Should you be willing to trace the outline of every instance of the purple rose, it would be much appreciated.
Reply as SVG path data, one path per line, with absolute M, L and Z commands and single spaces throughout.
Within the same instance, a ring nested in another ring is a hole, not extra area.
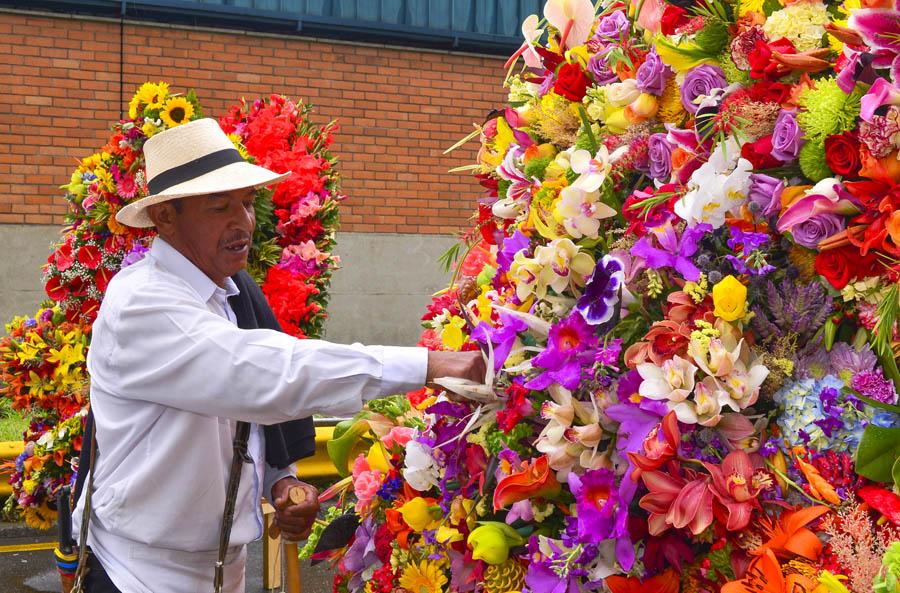
M 791 232 L 795 243 L 811 249 L 817 249 L 819 243 L 824 240 L 836 234 L 845 228 L 845 222 L 844 217 L 834 213 L 824 212 L 815 215 L 796 225 L 791 228 Z
M 648 141 L 649 163 L 649 168 L 650 176 L 654 179 L 662 182 L 666 182 L 670 179 L 672 171 L 672 165 L 671 158 L 673 147 L 667 140 L 667 135 L 663 133 L 655 133 L 650 136 Z
M 702 96 L 709 96 L 714 89 L 719 89 L 727 87 L 727 81 L 721 68 L 706 63 L 690 70 L 686 75 L 681 88 L 681 96 L 682 104 L 688 113 L 695 114 L 700 106 L 693 101 Z
M 772 137 L 772 156 L 777 159 L 783 162 L 792 161 L 796 159 L 803 143 L 802 136 L 802 132 L 797 122 L 795 114 L 791 111 L 783 110 L 778 115 Z
M 602 52 L 592 55 L 587 64 L 587 70 L 593 78 L 597 86 L 604 86 L 615 82 L 619 82 L 619 78 L 612 70 Z
M 627 36 L 630 29 L 630 24 L 628 19 L 623 11 L 616 11 L 600 19 L 596 29 L 594 38 L 600 40 L 618 40 Z
M 672 73 L 668 66 L 663 62 L 654 49 L 649 52 L 644 62 L 638 69 L 636 73 L 637 88 L 643 92 L 659 96 L 663 93 L 667 82 Z
M 750 174 L 750 180 L 751 184 L 749 189 L 748 196 L 750 203 L 758 205 L 760 214 L 764 217 L 769 217 L 779 212 L 781 205 L 781 196 L 785 187 L 784 181 L 764 174 Z

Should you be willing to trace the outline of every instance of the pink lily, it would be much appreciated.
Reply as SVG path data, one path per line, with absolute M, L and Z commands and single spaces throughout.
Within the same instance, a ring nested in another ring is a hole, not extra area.
M 567 50 L 584 44 L 587 40 L 594 22 L 595 10 L 592 0 L 547 0 L 544 9 L 544 15 L 548 22 L 561 33 L 559 44 L 562 53 Z
M 900 90 L 883 78 L 878 78 L 873 84 L 861 101 L 861 111 L 860 116 L 864 121 L 871 122 L 876 110 L 883 105 L 900 105 Z
M 891 66 L 891 77 L 894 83 L 900 83 L 900 11 L 889 9 L 873 9 L 853 10 L 848 22 L 848 28 L 856 31 L 869 47 L 874 50 L 874 60 L 871 65 L 876 68 Z

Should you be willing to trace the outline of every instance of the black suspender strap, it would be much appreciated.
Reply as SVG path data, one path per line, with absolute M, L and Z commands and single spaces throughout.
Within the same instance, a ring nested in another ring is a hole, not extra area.
M 214 589 L 215 593 L 221 593 L 224 582 L 224 568 L 234 517 L 236 501 L 243 463 L 253 463 L 252 459 L 248 453 L 248 444 L 250 432 L 250 423 L 238 421 L 233 446 L 233 456 L 227 489 L 225 506 L 220 531 L 218 556 L 215 568 Z

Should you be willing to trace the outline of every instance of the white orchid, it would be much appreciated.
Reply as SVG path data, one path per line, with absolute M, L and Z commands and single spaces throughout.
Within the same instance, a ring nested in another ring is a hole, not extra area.
M 697 366 L 675 354 L 672 359 L 665 361 L 661 367 L 651 363 L 645 363 L 637 365 L 637 370 L 643 380 L 639 388 L 639 394 L 644 397 L 655 400 L 665 400 L 677 403 L 686 400 L 694 389 Z
M 592 156 L 587 150 L 579 149 L 572 153 L 569 164 L 574 172 L 580 175 L 570 186 L 588 192 L 597 192 L 608 175 L 614 162 L 621 156 L 622 151 L 618 150 L 611 155 L 604 144 L 598 150 L 596 154 Z
M 606 204 L 600 201 L 600 194 L 596 191 L 588 192 L 574 186 L 568 186 L 563 189 L 554 209 L 554 216 L 572 237 L 578 239 L 584 237 L 597 238 L 599 234 L 600 220 L 615 216 L 616 211 Z
M 433 457 L 429 448 L 414 439 L 407 441 L 404 463 L 405 467 L 402 472 L 405 480 L 416 490 L 424 492 L 438 485 L 440 479 L 438 466 Z
M 554 239 L 548 244 L 537 247 L 535 251 L 535 258 L 542 268 L 539 284 L 544 289 L 538 293 L 541 298 L 546 295 L 546 287 L 552 288 L 556 293 L 561 294 L 570 286 L 584 286 L 586 279 L 592 272 L 595 264 L 593 257 L 587 253 L 581 252 L 581 248 L 568 238 Z
M 677 403 L 669 401 L 669 409 L 675 412 L 678 420 L 686 424 L 698 424 L 709 427 L 714 426 L 721 420 L 723 405 L 733 409 L 731 397 L 721 384 L 713 377 L 707 377 L 694 387 L 693 397 Z
M 708 160 L 692 174 L 688 182 L 688 191 L 675 205 L 674 210 L 676 214 L 690 225 L 706 223 L 718 228 L 724 225 L 726 216 L 730 213 L 737 213 L 747 199 L 753 165 L 747 160 L 740 157 L 740 147 L 732 137 L 718 145 Z

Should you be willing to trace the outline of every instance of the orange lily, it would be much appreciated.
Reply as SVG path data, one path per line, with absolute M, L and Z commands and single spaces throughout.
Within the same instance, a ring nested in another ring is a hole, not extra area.
M 793 447 L 792 452 L 793 456 L 798 467 L 801 471 L 809 484 L 811 494 L 817 498 L 836 505 L 841 504 L 841 500 L 833 486 L 827 482 L 816 468 L 801 458 L 804 451 L 802 447 Z
M 499 481 L 494 493 L 494 510 L 496 511 L 506 507 L 516 502 L 536 497 L 544 497 L 556 495 L 561 488 L 554 471 L 549 468 L 549 458 L 545 455 L 529 462 L 523 462 L 521 471 L 512 474 Z
M 634 577 L 611 576 L 606 579 L 605 583 L 612 593 L 678 593 L 680 586 L 678 575 L 674 570 L 670 569 L 662 573 L 644 581 Z
M 821 553 L 823 547 L 821 542 L 813 532 L 804 526 L 828 512 L 830 508 L 820 505 L 810 507 L 806 507 L 796 511 L 784 511 L 776 521 L 765 517 L 761 521 L 761 528 L 769 540 L 751 553 L 755 555 L 761 555 L 769 551 L 781 557 L 791 557 L 795 555 L 814 561 Z
M 746 573 L 742 579 L 725 584 L 721 589 L 721 593 L 795 593 L 801 591 L 811 591 L 817 586 L 816 582 L 801 574 L 789 574 L 785 576 L 777 559 L 771 550 L 766 550 L 764 554 L 755 558 L 751 563 Z

